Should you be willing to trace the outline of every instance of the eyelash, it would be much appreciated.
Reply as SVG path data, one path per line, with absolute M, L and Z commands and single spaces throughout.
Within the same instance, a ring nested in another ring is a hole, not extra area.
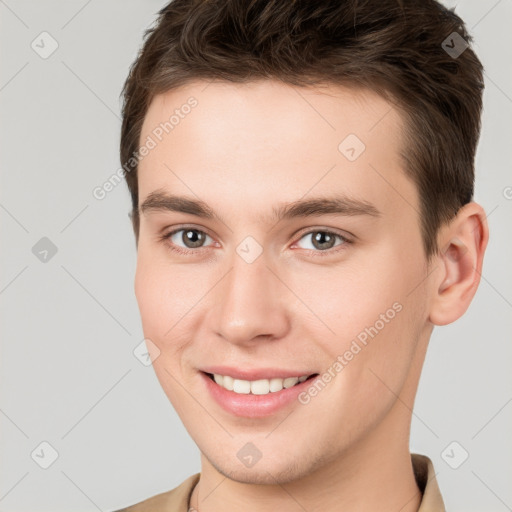
M 315 257 L 325 257 L 330 256 L 346 249 L 346 246 L 352 244 L 352 240 L 341 234 L 334 231 L 322 228 L 316 228 L 301 233 L 295 244 L 307 235 L 320 232 L 329 234 L 339 238 L 343 242 L 329 249 L 323 250 L 303 249 L 311 255 Z M 196 249 L 185 249 L 172 243 L 170 239 L 173 235 L 181 231 L 189 230 L 198 232 L 213 238 L 205 232 L 192 226 L 182 226 L 163 235 L 158 239 L 162 242 L 171 250 L 183 255 L 189 255 L 203 251 L 200 250 L 208 247 L 200 247 Z

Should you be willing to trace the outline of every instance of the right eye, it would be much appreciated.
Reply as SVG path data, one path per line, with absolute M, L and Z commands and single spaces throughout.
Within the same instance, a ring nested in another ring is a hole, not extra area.
M 204 247 L 204 244 L 208 239 L 213 241 L 209 235 L 199 229 L 188 227 L 172 230 L 161 238 L 167 241 L 170 248 L 182 253 L 195 252 L 194 249 L 199 249 Z

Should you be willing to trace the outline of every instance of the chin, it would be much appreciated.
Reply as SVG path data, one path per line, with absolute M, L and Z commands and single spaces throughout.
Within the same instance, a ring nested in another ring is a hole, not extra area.
M 308 475 L 314 469 L 309 465 L 298 465 L 296 460 L 285 463 L 274 461 L 266 461 L 260 460 L 252 468 L 244 468 L 230 460 L 215 461 L 208 458 L 211 465 L 222 475 L 236 482 L 248 484 L 270 485 L 285 484 L 300 479 Z

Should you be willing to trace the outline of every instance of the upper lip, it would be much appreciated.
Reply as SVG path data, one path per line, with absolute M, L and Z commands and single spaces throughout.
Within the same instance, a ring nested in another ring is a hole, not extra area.
M 239 367 L 217 366 L 210 366 L 199 369 L 203 372 L 212 374 L 227 375 L 240 380 L 246 380 L 251 381 L 263 379 L 281 378 L 296 377 L 300 377 L 305 375 L 309 376 L 316 373 L 316 372 L 308 370 L 296 370 L 273 368 L 250 368 L 242 369 Z

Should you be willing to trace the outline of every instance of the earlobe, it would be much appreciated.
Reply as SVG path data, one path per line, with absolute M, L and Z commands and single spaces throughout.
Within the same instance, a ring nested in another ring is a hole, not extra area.
M 429 320 L 436 325 L 445 325 L 453 322 L 464 314 L 475 294 L 480 281 L 484 255 L 488 239 L 488 228 L 485 213 L 481 206 L 473 202 L 464 206 L 450 223 L 440 230 L 438 241 L 440 249 L 436 263 L 439 271 L 434 274 L 437 278 L 434 284 Z

